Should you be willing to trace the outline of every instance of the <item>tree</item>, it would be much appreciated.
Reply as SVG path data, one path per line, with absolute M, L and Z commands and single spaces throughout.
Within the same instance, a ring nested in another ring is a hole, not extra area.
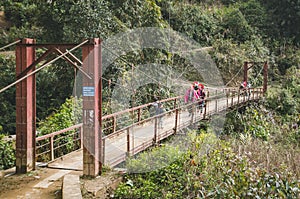
M 269 31 L 270 25 L 268 25 L 267 21 L 268 17 L 266 8 L 258 1 L 260 0 L 249 0 L 251 1 L 247 1 L 239 6 L 239 9 L 244 16 L 247 21 L 247 22 L 251 27 L 256 28 L 256 30 L 257 32 L 266 34 Z
M 36 76 L 37 84 L 36 89 L 37 87 L 37 120 L 39 121 L 45 118 L 57 109 L 64 103 L 66 98 L 69 98 L 72 94 L 73 90 L 74 76 L 74 70 L 72 66 L 68 63 L 67 64 L 64 60 L 55 62 L 55 65 L 51 65 L 40 71 Z
M 13 87 L 1 93 L 0 94 L 0 111 L 1 115 L 0 120 L 0 134 L 15 134 L 15 127 L 16 129 L 15 122 L 15 108 L 16 104 L 15 97 L 15 87 Z M 15 70 L 13 57 L 9 56 L 0 55 L 0 72 L 1 70 L 0 77 L 1 81 L 0 82 L 0 88 L 3 88 L 14 81 L 15 77 Z
M 155 0 L 147 0 L 143 1 L 139 0 L 113 0 L 111 4 L 111 10 L 113 10 L 113 13 L 117 20 L 121 25 L 122 26 L 131 29 L 139 27 L 163 27 L 166 25 L 162 18 L 160 7 L 157 5 Z
M 80 42 L 84 39 L 89 38 L 95 38 L 99 37 L 105 39 L 112 31 L 115 28 L 116 24 L 113 19 L 114 18 L 110 11 L 108 6 L 108 2 L 104 0 L 86 0 L 82 1 L 78 0 L 68 0 L 64 1 L 51 1 L 47 3 L 42 2 L 37 5 L 40 9 L 39 15 L 40 17 L 40 25 L 45 29 L 45 33 L 48 40 L 52 41 L 69 42 Z
M 248 22 L 243 14 L 238 8 L 231 6 L 232 7 L 221 9 L 225 13 L 221 13 L 221 21 L 220 26 L 223 27 L 223 34 L 225 38 L 231 38 L 238 42 L 242 42 L 242 43 L 251 38 L 251 35 L 255 34 L 252 28 L 248 23 Z
M 287 38 L 291 38 L 294 40 L 295 44 L 299 45 L 300 37 L 300 29 L 298 28 L 300 23 L 300 1 L 298 0 L 272 0 L 268 1 L 261 1 L 266 7 L 269 13 L 269 18 L 268 23 L 272 25 L 270 30 L 268 31 L 270 35 L 279 39 L 282 39 L 282 37 Z
M 37 22 L 39 19 L 37 15 L 38 11 L 37 5 L 35 4 L 33 0 L 16 1 L 10 0 L 6 0 L 2 3 L 4 12 L 5 21 L 4 22 L 6 27 L 2 29 L 0 36 L 0 44 L 4 45 L 11 42 L 16 40 L 18 38 L 34 38 L 40 40 L 43 35 L 41 28 L 37 26 Z
M 214 36 L 219 32 L 218 25 L 218 21 L 213 12 L 209 10 L 205 9 L 201 6 L 181 3 L 171 3 L 167 2 L 167 3 L 162 4 L 162 10 L 164 19 L 170 23 L 171 28 L 181 33 L 186 34 L 190 38 L 198 42 L 204 46 L 211 46 L 214 40 Z
M 3 2 L 3 4 L 5 12 L 5 16 L 6 20 L 10 21 L 15 26 L 19 28 L 23 26 L 28 23 L 31 24 L 35 24 L 36 20 L 38 19 L 36 14 L 37 8 L 36 4 L 31 0 L 19 1 L 7 0 Z

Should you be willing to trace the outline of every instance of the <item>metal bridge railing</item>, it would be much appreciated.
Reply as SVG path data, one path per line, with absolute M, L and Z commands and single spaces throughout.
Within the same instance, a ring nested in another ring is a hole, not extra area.
M 143 121 L 147 121 L 147 119 L 151 117 L 151 111 L 152 103 L 147 103 L 149 104 L 146 104 L 128 109 L 122 111 L 107 115 L 102 117 L 102 130 L 105 136 L 106 135 L 112 134 L 116 132 L 117 132 L 121 129 L 134 123 L 138 123 Z M 168 103 L 170 108 L 174 109 L 177 105 L 178 107 L 178 101 L 183 97 L 181 96 L 177 96 L 179 97 L 167 98 L 169 99 L 160 100 L 161 103 Z
M 196 102 L 191 104 L 184 104 L 182 96 L 161 100 L 160 103 L 168 103 L 168 109 L 164 114 L 152 116 L 144 113 L 149 113 L 149 108 L 153 105 L 151 103 L 136 107 L 112 114 L 102 117 L 104 135 L 102 139 L 102 163 L 113 167 L 122 162 L 129 156 L 134 155 L 154 145 L 168 137 L 191 125 L 216 113 L 247 102 L 248 101 L 259 99 L 263 94 L 262 88 L 250 88 L 250 95 L 247 96 L 237 88 L 227 88 L 225 89 L 208 90 L 205 105 L 201 114 Z M 71 152 L 82 148 L 83 129 L 82 124 L 78 124 L 71 127 L 49 134 L 36 138 L 36 157 L 37 161 L 51 161 L 59 157 Z M 163 130 L 158 128 L 158 118 L 163 116 L 165 125 Z M 124 124 L 124 118 L 128 118 L 130 122 Z M 187 109 L 194 110 L 190 116 Z
M 54 160 L 55 159 L 74 151 L 82 148 L 83 126 L 83 124 L 81 123 L 62 130 L 58 131 L 45 135 L 36 138 L 36 160 L 39 162 L 49 162 Z
M 157 115 L 146 119 L 123 128 L 113 133 L 103 137 L 103 149 L 102 160 L 104 164 L 113 167 L 124 161 L 128 156 L 132 156 L 158 143 L 171 135 L 175 134 L 182 129 L 195 124 L 199 121 L 209 116 L 235 106 L 260 98 L 262 95 L 262 88 L 250 88 L 250 95 L 246 95 L 238 89 L 230 89 L 218 90 L 211 96 L 207 98 L 202 114 L 199 112 L 199 108 L 197 108 L 197 102 L 190 104 L 179 106 L 161 115 Z M 163 117 L 165 121 L 164 129 L 159 129 L 157 125 L 159 117 Z M 190 116 L 186 109 L 193 108 L 193 112 Z

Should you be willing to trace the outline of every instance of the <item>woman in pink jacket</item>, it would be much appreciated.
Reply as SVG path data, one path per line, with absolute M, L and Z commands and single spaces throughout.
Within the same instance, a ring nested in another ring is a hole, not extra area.
M 197 82 L 193 82 L 195 83 L 192 83 L 190 87 L 186 92 L 184 98 L 185 103 L 192 103 L 199 100 L 200 98 L 200 92 L 201 92 L 199 87 L 199 83 Z M 192 113 L 192 110 L 193 106 L 192 105 L 188 106 L 189 117 Z

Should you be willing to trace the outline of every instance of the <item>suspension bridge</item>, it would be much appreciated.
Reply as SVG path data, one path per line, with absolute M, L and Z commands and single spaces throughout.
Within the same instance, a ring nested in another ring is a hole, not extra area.
M 212 87 L 206 88 L 205 106 L 201 112 L 195 103 L 183 104 L 183 96 L 179 96 L 160 100 L 168 110 L 160 115 L 150 115 L 149 113 L 152 103 L 142 105 L 111 114 L 102 116 L 102 84 L 100 74 L 102 74 L 101 61 L 101 40 L 97 39 L 86 40 L 79 44 L 36 44 L 35 39 L 26 39 L 18 40 L 0 49 L 1 50 L 16 44 L 16 81 L 0 90 L 0 94 L 12 86 L 16 86 L 16 173 L 24 173 L 35 168 L 37 161 L 47 161 L 49 167 L 83 170 L 83 175 L 96 176 L 100 173 L 103 164 L 112 168 L 125 161 L 127 157 L 133 156 L 157 144 L 168 137 L 180 133 L 187 128 L 197 128 L 198 121 L 208 119 L 213 115 L 218 114 L 227 110 L 261 98 L 267 89 L 267 63 L 264 63 L 264 83 L 262 87 L 248 89 L 250 94 L 246 95 L 237 88 Z M 38 137 L 36 137 L 36 101 L 35 74 L 62 57 L 83 75 L 83 123 L 72 126 L 62 130 Z M 61 160 L 68 158 L 59 158 L 65 154 L 63 148 L 70 145 L 69 140 L 73 142 L 72 147 L 75 154 L 81 151 L 80 156 L 76 155 L 69 165 Z M 82 48 L 83 61 L 77 58 L 71 51 Z M 245 62 L 244 69 L 244 80 L 247 80 L 247 72 L 252 66 L 248 66 L 249 62 Z M 46 50 L 40 57 L 36 58 L 36 47 Z M 161 116 L 163 118 L 164 124 L 163 128 L 158 128 L 158 120 Z M 45 59 L 52 54 L 57 54 L 57 58 L 50 60 Z M 192 109 L 191 114 L 186 110 Z M 68 142 L 61 141 L 66 139 Z
M 159 102 L 167 105 L 164 107 L 172 107 L 162 114 L 152 116 L 144 113 L 149 113 L 152 103 L 147 104 L 135 107 L 112 114 L 103 117 L 103 131 L 105 135 L 102 138 L 102 150 L 101 161 L 106 165 L 110 167 L 114 167 L 125 161 L 127 157 L 133 156 L 157 144 L 170 136 L 183 133 L 185 129 L 197 129 L 199 121 L 209 119 L 212 115 L 227 111 L 239 106 L 243 106 L 249 102 L 259 100 L 263 95 L 263 88 L 250 88 L 250 95 L 246 95 L 235 88 L 211 89 L 207 91 L 211 95 L 207 99 L 203 109 L 198 107 L 198 102 L 187 104 L 183 103 L 182 96 L 162 100 Z M 37 157 L 45 155 L 50 158 L 50 162 L 48 166 L 52 168 L 82 170 L 82 155 L 69 156 L 72 161 L 68 160 L 68 157 L 60 159 L 55 151 L 65 145 L 55 145 L 56 139 L 64 139 L 61 136 L 72 138 L 73 141 L 79 143 L 79 147 L 74 150 L 74 155 L 83 149 L 83 124 L 78 124 L 71 127 L 36 138 L 37 144 Z M 163 119 L 163 128 L 159 128 L 158 121 L 161 116 Z M 192 113 L 189 113 L 188 109 L 192 109 Z M 64 135 L 67 131 L 72 133 Z M 48 149 L 41 150 L 44 146 Z M 67 165 L 65 162 L 71 162 Z
M 1 48 L 0 51 L 16 44 L 16 81 L 0 89 L 0 93 L 16 85 L 16 173 L 26 173 L 31 170 L 35 170 L 37 166 L 50 168 L 56 170 L 53 174 L 33 185 L 31 190 L 24 191 L 25 195 L 35 196 L 40 194 L 37 190 L 47 188 L 55 181 L 73 171 L 79 171 L 82 175 L 95 177 L 100 174 L 103 165 L 113 168 L 124 162 L 130 157 L 134 156 L 152 147 L 157 146 L 169 137 L 186 135 L 187 129 L 198 129 L 201 120 L 209 121 L 216 115 L 221 115 L 240 106 L 245 106 L 250 102 L 258 100 L 263 96 L 267 89 L 267 62 L 263 63 L 264 82 L 262 87 L 249 88 L 247 93 L 235 87 L 226 87 L 229 82 L 225 86 L 217 87 L 209 86 L 205 88 L 206 96 L 204 106 L 200 107 L 197 101 L 193 103 L 184 103 L 184 96 L 178 96 L 159 100 L 159 103 L 163 104 L 166 109 L 164 113 L 157 115 L 151 113 L 153 102 L 130 108 L 107 115 L 102 115 L 102 80 L 105 79 L 98 74 L 102 74 L 101 59 L 101 40 L 97 39 L 86 40 L 79 44 L 36 44 L 35 39 L 21 39 Z M 82 114 L 83 122 L 49 134 L 40 136 L 36 135 L 36 96 L 35 74 L 44 68 L 50 65 L 58 59 L 64 59 L 74 67 L 76 71 L 80 71 L 83 75 L 83 98 L 83 107 Z M 64 188 L 68 197 L 76 196 L 81 197 L 78 175 L 75 183 L 76 188 L 67 184 Z M 246 63 L 232 79 L 236 78 L 239 72 L 244 68 L 244 80 L 247 81 L 249 69 L 255 65 L 251 61 Z M 82 61 L 71 52 L 80 48 L 82 52 Z M 36 48 L 42 48 L 44 52 L 36 58 Z M 158 125 L 161 117 L 163 121 L 163 129 Z M 66 179 L 72 180 L 69 175 Z M 53 58 L 54 53 L 57 57 Z

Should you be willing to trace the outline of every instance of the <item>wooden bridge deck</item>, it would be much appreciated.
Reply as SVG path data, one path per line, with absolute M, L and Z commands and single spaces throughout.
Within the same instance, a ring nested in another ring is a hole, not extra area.
M 163 118 L 163 128 L 161 129 L 157 128 L 156 117 L 142 123 L 135 123 L 111 135 L 105 136 L 103 139 L 103 156 L 101 161 L 108 166 L 113 167 L 124 161 L 128 155 L 134 155 L 152 146 L 156 143 L 172 135 L 180 130 L 196 123 L 204 118 L 204 110 L 201 114 L 198 108 L 193 116 L 190 117 L 186 107 L 184 108 L 179 108 L 177 112 L 175 111 L 166 112 Z M 253 100 L 259 99 L 262 93 L 252 92 L 251 97 L 237 96 L 229 96 L 217 99 L 213 99 L 207 102 L 206 107 L 205 117 L 224 111 L 228 108 Z M 64 169 L 78 170 L 82 170 L 82 150 L 78 150 L 60 158 L 48 164 L 48 167 Z M 175 127 L 177 128 L 175 132 Z

